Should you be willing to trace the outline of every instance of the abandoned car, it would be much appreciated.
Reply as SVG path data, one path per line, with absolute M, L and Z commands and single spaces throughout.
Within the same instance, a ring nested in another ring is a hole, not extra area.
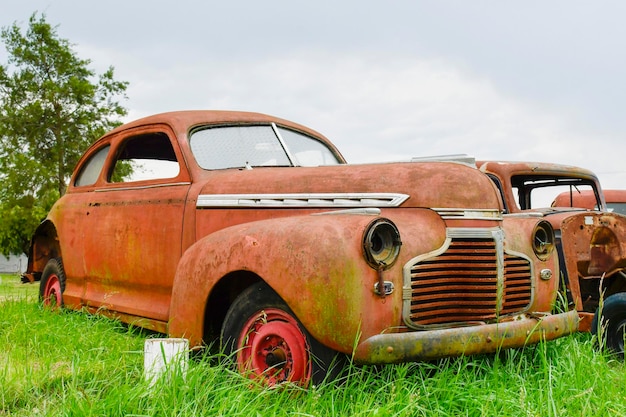
M 191 346 L 219 343 L 243 374 L 270 384 L 287 381 L 305 385 L 324 379 L 333 356 L 346 354 L 359 364 L 385 364 L 491 352 L 564 336 L 577 330 L 577 312 L 550 313 L 558 291 L 558 264 L 552 227 L 545 220 L 526 215 L 503 224 L 501 199 L 491 180 L 474 167 L 456 163 L 392 163 L 348 165 L 332 143 L 315 131 L 292 122 L 257 113 L 217 111 L 185 111 L 155 115 L 120 126 L 96 141 L 77 164 L 65 195 L 59 199 L 33 237 L 25 280 L 39 282 L 43 302 L 107 315 L 169 335 L 188 339 Z
M 552 205 L 558 207 L 574 207 L 585 208 L 595 210 L 600 210 L 603 208 L 598 205 L 598 201 L 596 195 L 590 190 L 578 190 L 575 193 L 563 192 L 556 197 Z M 602 192 L 604 198 L 607 211 L 626 215 L 626 190 L 610 189 L 604 189 Z
M 490 176 L 501 192 L 505 206 L 505 212 L 514 215 L 533 213 L 550 222 L 555 230 L 557 238 L 557 246 L 561 259 L 564 286 L 569 301 L 580 313 L 580 330 L 599 333 L 599 323 L 603 325 L 602 333 L 606 347 L 623 357 L 624 347 L 624 333 L 626 326 L 626 216 L 608 210 L 599 180 L 593 172 L 579 167 L 549 163 L 488 161 L 477 162 L 479 169 Z M 583 205 L 582 196 L 587 196 Z

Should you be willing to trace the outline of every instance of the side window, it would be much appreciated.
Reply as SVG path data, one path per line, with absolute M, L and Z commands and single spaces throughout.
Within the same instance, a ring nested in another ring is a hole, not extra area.
M 500 195 L 500 197 L 504 207 L 504 213 L 510 213 L 509 209 L 505 195 L 504 188 L 501 183 L 499 179 L 499 178 L 494 175 L 490 174 L 486 174 L 490 179 L 496 186 Z
M 120 183 L 149 180 L 175 178 L 180 172 L 180 167 L 173 148 L 169 138 L 165 133 L 150 133 L 129 138 L 122 143 L 112 170 L 109 174 L 108 178 L 109 182 Z
M 109 144 L 95 153 L 83 166 L 74 183 L 75 186 L 86 186 L 95 184 L 99 176 L 105 161 L 110 149 Z
M 525 197 L 526 195 L 521 187 L 512 186 L 512 191 L 514 198 L 514 202 L 516 203 L 517 209 L 528 209 L 531 207 L 528 207 L 526 198 Z

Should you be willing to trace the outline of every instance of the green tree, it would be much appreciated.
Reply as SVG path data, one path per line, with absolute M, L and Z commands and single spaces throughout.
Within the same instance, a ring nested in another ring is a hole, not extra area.
M 27 252 L 32 233 L 57 199 L 64 194 L 72 171 L 83 152 L 95 139 L 120 123 L 119 119 L 127 113 L 119 101 L 126 98 L 125 93 L 128 83 L 115 80 L 113 67 L 98 75 L 88 67 L 92 61 L 78 58 L 69 41 L 58 36 L 56 27 L 46 22 L 45 14 L 33 13 L 24 33 L 17 23 L 1 29 L 0 36 L 8 53 L 8 61 L 0 66 L 0 253 L 7 255 Z

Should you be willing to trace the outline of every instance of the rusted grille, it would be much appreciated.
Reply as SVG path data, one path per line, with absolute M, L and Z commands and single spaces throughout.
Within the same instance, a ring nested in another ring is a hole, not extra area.
M 448 249 L 438 256 L 416 263 L 411 269 L 410 321 L 417 326 L 439 325 L 449 323 L 495 320 L 498 315 L 509 314 L 523 310 L 531 301 L 530 262 L 520 257 L 505 254 L 503 269 L 504 278 L 500 286 L 501 302 L 497 302 L 499 293 L 497 251 L 495 241 L 491 239 L 453 239 Z
M 532 291 L 531 280 L 531 274 L 530 263 L 525 259 L 505 253 L 504 258 L 504 273 L 505 277 L 504 282 L 503 301 L 500 315 L 516 313 L 523 310 L 530 304 Z

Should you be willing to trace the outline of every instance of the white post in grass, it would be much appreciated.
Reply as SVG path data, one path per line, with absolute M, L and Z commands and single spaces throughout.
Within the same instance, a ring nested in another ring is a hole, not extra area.
M 185 377 L 188 365 L 189 355 L 189 340 L 181 338 L 156 338 L 154 339 L 146 339 L 144 347 L 144 370 L 145 378 L 151 386 L 164 374 L 168 379 L 175 375 L 179 375 Z

